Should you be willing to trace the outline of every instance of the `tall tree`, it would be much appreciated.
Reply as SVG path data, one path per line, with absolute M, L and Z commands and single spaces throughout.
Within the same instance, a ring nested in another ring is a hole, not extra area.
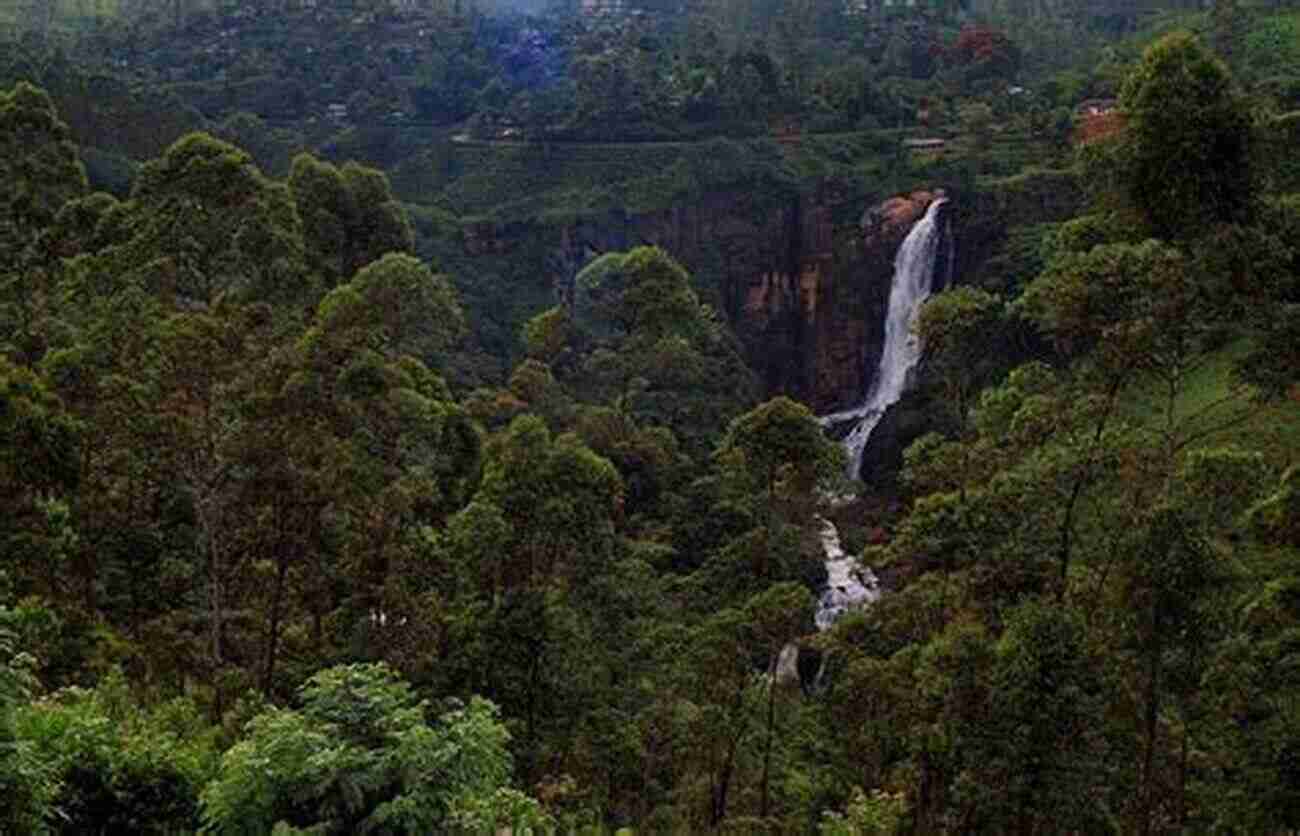
M 241 300 L 307 306 L 316 298 L 304 261 L 302 228 L 288 188 L 264 178 L 244 151 L 205 134 L 193 133 L 174 142 L 162 157 L 144 164 L 128 201 L 116 210 L 112 235 L 101 250 L 89 254 L 78 269 L 117 283 L 135 282 L 169 304 L 192 307 L 209 305 L 223 294 L 232 294 Z
M 569 334 L 582 359 L 563 380 L 572 384 L 581 400 L 605 401 L 629 413 L 639 424 L 665 424 L 695 453 L 709 451 L 729 420 L 750 403 L 758 387 L 753 375 L 740 358 L 737 341 L 715 311 L 701 302 L 685 269 L 657 247 L 639 247 L 625 253 L 610 253 L 592 262 L 577 275 L 568 303 L 572 328 Z
M 1165 36 L 1147 48 L 1135 70 L 1125 79 L 1120 97 L 1120 108 L 1127 121 L 1124 140 L 1131 168 L 1125 178 L 1129 194 L 1159 236 L 1170 241 L 1199 237 L 1211 224 L 1237 222 L 1249 218 L 1252 202 L 1250 154 L 1251 121 L 1245 104 L 1236 91 L 1227 68 L 1186 31 Z
M 51 224 L 63 203 L 83 196 L 88 189 L 86 175 L 67 125 L 60 119 L 47 92 L 22 81 L 8 92 L 0 92 L 0 185 L 0 336 L 0 351 L 18 361 L 30 364 L 38 362 L 48 340 L 39 323 L 43 310 L 51 304 L 56 256 L 42 253 L 37 245 L 40 232 Z
M 380 171 L 350 161 L 340 168 L 304 153 L 293 158 L 288 180 L 303 225 L 307 251 L 313 266 L 329 287 L 350 279 L 359 269 L 387 253 L 393 252 L 411 254 L 414 249 L 413 232 L 404 212 L 392 194 L 387 177 Z

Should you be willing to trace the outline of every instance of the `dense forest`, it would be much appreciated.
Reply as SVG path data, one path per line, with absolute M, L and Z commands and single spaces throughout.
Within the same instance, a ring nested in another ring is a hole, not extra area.
M 1282 3 L 1041 0 L 764 0 L 495 2 L 48 0 L 0 10 L 0 834 L 682 833 L 1279 833 L 1300 831 L 1300 9 Z M 857 460 L 825 416 L 870 394 L 890 351 L 886 309 L 913 232 L 933 229 L 924 270 L 943 279 L 906 327 L 921 354 Z M 826 613 L 845 577 L 828 574 L 841 546 L 869 597 Z

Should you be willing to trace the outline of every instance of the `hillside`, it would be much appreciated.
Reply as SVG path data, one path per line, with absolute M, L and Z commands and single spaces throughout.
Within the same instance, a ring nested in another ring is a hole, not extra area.
M 1292 832 L 1300 827 L 1300 656 L 1300 220 L 1292 9 L 1238 4 L 889 4 L 785 3 L 538 5 L 306 4 L 31 6 L 10 15 L 0 54 L 0 833 L 770 833 L 863 834 Z

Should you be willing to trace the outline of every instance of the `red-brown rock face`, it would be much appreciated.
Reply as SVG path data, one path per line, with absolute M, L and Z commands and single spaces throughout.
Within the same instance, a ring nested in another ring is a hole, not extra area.
M 893 274 L 894 257 L 903 239 L 939 193 L 920 191 L 888 199 L 864 212 L 858 229 L 846 229 L 841 250 L 835 254 L 832 269 L 823 272 L 817 287 L 819 303 L 814 305 L 811 320 L 813 363 L 808 400 L 819 414 L 856 402 L 866 390 L 868 374 L 874 373 L 881 348 L 883 320 Z
M 743 192 L 710 195 L 695 203 L 637 215 L 613 213 L 540 232 L 553 241 L 548 267 L 562 293 L 579 269 L 596 254 L 650 243 L 666 249 L 703 283 L 712 278 L 716 293 L 702 287 L 703 296 L 717 300 L 743 344 L 750 364 L 764 380 L 770 393 L 785 393 L 802 400 L 819 413 L 853 402 L 863 394 L 868 370 L 875 369 L 882 337 L 881 330 L 897 246 L 936 195 L 927 191 L 894 197 L 861 212 L 860 203 L 835 183 L 826 183 L 812 193 L 774 205 Z M 525 239 L 526 230 L 485 225 L 465 230 L 464 246 L 470 254 L 508 254 L 513 242 Z
M 844 195 L 825 189 L 810 199 L 801 199 L 779 235 L 787 258 L 771 260 L 769 268 L 733 277 L 743 290 L 727 313 L 747 346 L 751 363 L 761 372 L 772 391 L 783 391 L 805 400 L 819 414 L 861 398 L 870 371 L 874 371 L 882 338 L 881 328 L 898 245 L 940 192 L 922 191 L 893 197 L 868 209 L 857 224 L 850 222 L 835 226 L 834 217 L 848 208 Z

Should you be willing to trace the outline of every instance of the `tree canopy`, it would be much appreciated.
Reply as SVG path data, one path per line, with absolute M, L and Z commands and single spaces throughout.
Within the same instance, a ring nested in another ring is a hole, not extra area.
M 1249 112 L 1225 65 L 1188 32 L 1172 33 L 1148 47 L 1132 73 L 1125 80 L 1120 95 L 1120 108 L 1126 119 L 1124 139 L 1132 160 L 1126 183 L 1133 200 L 1159 236 L 1168 239 L 1195 237 L 1212 224 L 1238 222 L 1248 218 L 1252 207 L 1254 182 L 1251 175 L 1252 129 Z
M 1300 197 L 1284 150 L 1293 131 L 1287 12 L 1231 6 L 1150 16 L 1130 4 L 865 4 L 715 0 L 681 11 L 657 2 L 511 11 L 469 3 L 361 5 L 324 1 L 299 8 L 115 7 L 92 19 L 58 1 L 0 17 L 32 32 L 1 42 L 0 131 L 0 832 L 22 833 L 779 833 L 1284 832 L 1300 827 L 1299 506 Z M 923 205 L 942 185 L 955 238 L 935 260 L 951 277 L 914 318 L 922 362 L 871 438 L 903 470 L 856 483 L 801 391 L 821 403 L 868 386 L 895 247 L 915 219 L 870 208 Z M 1174 25 L 1210 30 L 1229 65 Z

